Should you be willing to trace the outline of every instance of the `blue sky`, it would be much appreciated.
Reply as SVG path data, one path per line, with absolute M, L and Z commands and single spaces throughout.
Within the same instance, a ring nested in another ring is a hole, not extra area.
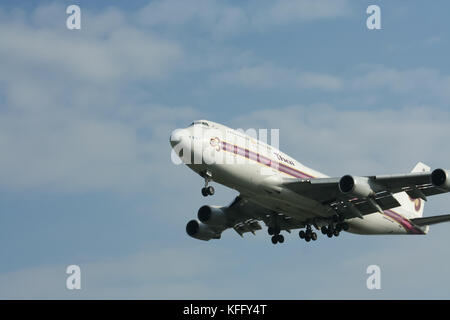
M 0 274 L 0 298 L 99 298 L 202 299 L 215 298 L 318 299 L 365 298 L 449 298 L 449 270 L 448 224 L 433 226 L 428 236 L 368 237 L 346 234 L 332 240 L 323 238 L 307 245 L 295 234 L 287 235 L 284 245 L 273 246 L 265 231 L 242 239 L 232 231 L 226 231 L 220 241 L 200 242 L 185 235 L 185 225 L 203 204 L 227 205 L 237 193 L 215 184 L 217 195 L 205 199 L 200 195 L 201 179 L 185 167 L 171 164 L 168 138 L 172 130 L 188 125 L 194 119 L 205 118 L 237 128 L 279 128 L 281 149 L 303 163 L 330 175 L 408 173 L 419 160 L 433 167 L 450 167 L 448 141 L 450 118 L 450 80 L 448 22 L 449 2 L 435 1 L 433 7 L 422 1 L 247 1 L 156 1 L 119 1 L 3 1 L 0 6 Z M 70 291 L 65 288 L 65 267 L 77 263 L 82 269 L 82 290 Z M 382 290 L 366 290 L 366 268 L 373 263 L 382 267 Z M 74 3 L 81 5 L 82 30 L 67 30 L 65 8 Z M 369 31 L 366 26 L 368 4 L 379 4 L 382 16 L 382 30 Z M 450 199 L 444 194 L 428 201 L 424 215 L 448 213 Z

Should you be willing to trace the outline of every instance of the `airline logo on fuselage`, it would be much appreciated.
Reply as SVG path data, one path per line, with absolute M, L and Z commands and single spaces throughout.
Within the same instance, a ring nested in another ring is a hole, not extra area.
M 291 165 L 294 166 L 295 166 L 294 162 L 290 160 L 285 158 L 278 153 L 274 153 L 274 154 L 278 159 L 279 160 L 286 163 Z

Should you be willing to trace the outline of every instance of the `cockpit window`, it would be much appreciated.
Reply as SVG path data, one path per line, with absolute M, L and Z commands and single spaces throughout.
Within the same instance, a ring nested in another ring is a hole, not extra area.
M 189 126 L 191 126 L 199 124 L 204 126 L 209 127 L 209 124 L 207 122 L 201 121 L 195 121 Z

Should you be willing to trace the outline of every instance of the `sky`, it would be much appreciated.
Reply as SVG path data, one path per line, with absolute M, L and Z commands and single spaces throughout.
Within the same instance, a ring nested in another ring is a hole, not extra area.
M 280 129 L 280 149 L 302 163 L 332 176 L 407 173 L 421 160 L 432 167 L 449 168 L 450 88 L 448 1 L 435 1 L 433 7 L 422 1 L 279 0 L 221 1 L 209 0 L 70 1 L 1 1 L 0 14 L 0 299 L 450 299 L 449 223 L 433 226 L 427 236 L 363 236 L 346 234 L 330 239 L 320 235 L 318 241 L 308 244 L 298 238 L 297 231 L 285 236 L 285 244 L 273 246 L 265 230 L 240 238 L 232 229 L 224 232 L 220 241 L 203 242 L 186 236 L 185 225 L 203 204 L 228 205 L 238 193 L 215 183 L 216 195 L 204 199 L 201 195 L 202 179 L 186 167 L 171 163 L 169 137 L 173 129 L 185 127 L 195 119 L 208 119 L 236 128 Z M 449 213 L 450 199 L 446 194 L 433 197 L 426 203 L 425 216 Z M 66 267 L 75 264 L 81 267 L 81 290 L 66 289 Z M 81 7 L 81 30 L 68 30 L 66 8 L 73 3 Z M 373 3 L 381 8 L 381 30 L 368 30 L 366 8 Z M 367 290 L 367 266 L 378 265 L 381 271 L 381 290 Z

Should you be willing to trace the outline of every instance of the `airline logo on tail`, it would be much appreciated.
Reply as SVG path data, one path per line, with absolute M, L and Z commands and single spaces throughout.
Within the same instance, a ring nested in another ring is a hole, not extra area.
M 416 212 L 419 212 L 421 208 L 422 204 L 422 202 L 420 198 L 414 199 L 410 197 L 410 199 L 414 204 L 414 208 Z

